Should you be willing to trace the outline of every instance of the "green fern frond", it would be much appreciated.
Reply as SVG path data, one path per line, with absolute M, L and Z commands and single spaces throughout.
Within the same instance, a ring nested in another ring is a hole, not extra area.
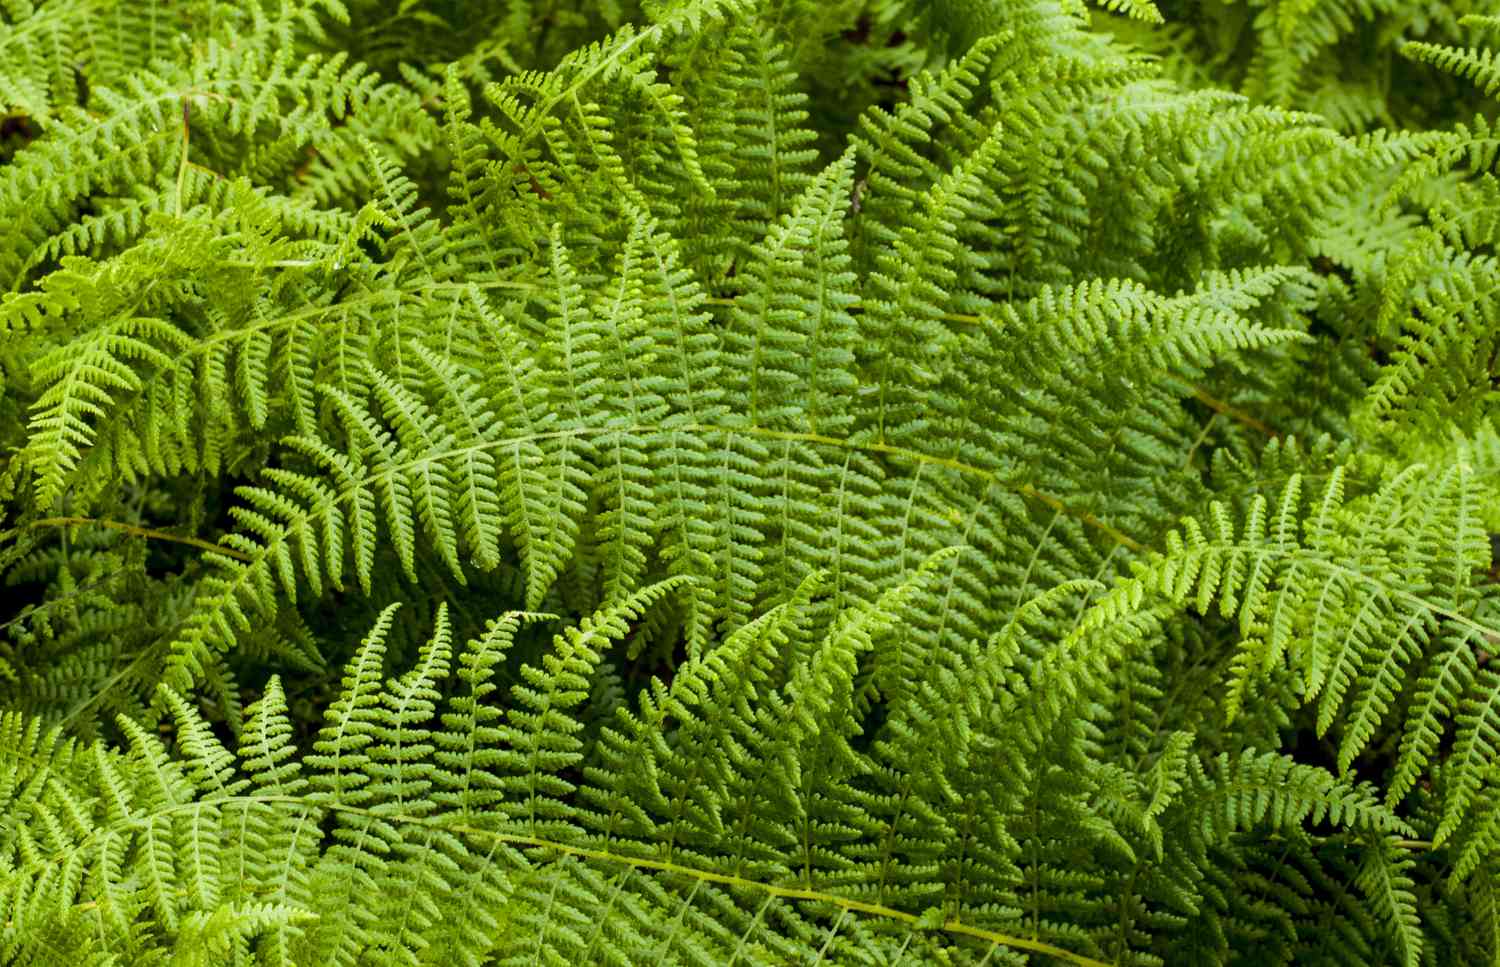
M 1496 732 L 1492 675 L 1476 675 L 1474 650 L 1488 633 L 1491 596 L 1475 575 L 1490 559 L 1476 511 L 1480 498 L 1466 469 L 1448 469 L 1437 486 L 1421 486 L 1415 468 L 1358 501 L 1345 503 L 1340 472 L 1305 510 L 1298 479 L 1288 482 L 1274 511 L 1263 497 L 1254 498 L 1241 526 L 1221 506 L 1212 507 L 1208 532 L 1193 519 L 1171 537 L 1161 560 L 1102 604 L 1101 618 L 1130 611 L 1149 591 L 1207 614 L 1213 607 L 1238 622 L 1242 652 L 1230 668 L 1233 694 L 1241 694 L 1249 679 L 1286 667 L 1296 676 L 1303 701 L 1316 703 L 1318 732 L 1339 727 L 1338 760 L 1345 772 L 1388 722 L 1393 708 L 1406 708 L 1404 735 L 1386 801 L 1397 804 L 1428 766 L 1451 722 L 1460 754 L 1443 764 L 1444 803 L 1435 838 L 1446 840 L 1471 815 L 1471 807 L 1485 779 Z
M 1420 42 L 1410 42 L 1402 46 L 1401 51 L 1404 56 L 1471 81 L 1488 96 L 1492 96 L 1500 87 L 1500 69 L 1496 66 L 1494 53 L 1486 49 L 1452 47 Z
M 0 581 L 0 962 L 20 964 L 754 963 L 1469 964 L 1495 960 L 1500 736 L 1494 258 L 1500 230 L 1489 12 L 1396 0 L 1262 3 L 831 0 L 517 0 L 482 10 L 456 0 L 0 1 Z

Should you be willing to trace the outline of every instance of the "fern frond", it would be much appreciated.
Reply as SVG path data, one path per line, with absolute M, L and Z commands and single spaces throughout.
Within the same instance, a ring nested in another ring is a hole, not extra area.
M 1134 606 L 1148 590 L 1205 613 L 1216 604 L 1223 615 L 1235 618 L 1251 660 L 1235 662 L 1235 677 L 1267 674 L 1284 665 L 1296 675 L 1303 701 L 1317 702 L 1320 733 L 1340 724 L 1339 764 L 1346 771 L 1377 734 L 1413 671 L 1418 675 L 1407 707 L 1405 732 L 1387 800 L 1398 803 L 1427 766 L 1451 722 L 1462 755 L 1443 767 L 1445 791 L 1437 839 L 1447 839 L 1470 816 L 1470 807 L 1488 772 L 1488 751 L 1494 743 L 1494 682 L 1474 672 L 1474 647 L 1487 633 L 1490 595 L 1474 576 L 1489 561 L 1488 547 L 1473 510 L 1479 498 L 1465 469 L 1452 468 L 1433 486 L 1422 486 L 1414 470 L 1355 503 L 1346 505 L 1339 473 L 1305 512 L 1298 479 L 1288 482 L 1274 511 L 1257 495 L 1240 529 L 1221 506 L 1212 509 L 1209 533 L 1193 519 L 1169 539 L 1167 553 L 1136 581 L 1113 593 L 1104 613 L 1117 614 Z
M 1421 42 L 1409 42 L 1401 46 L 1401 55 L 1471 81 L 1488 96 L 1492 96 L 1500 87 L 1500 66 L 1496 65 L 1494 52 L 1487 49 L 1453 47 Z
M 1269 0 L 1259 6 L 1125 0 L 932 0 L 515 0 L 481 11 L 456 0 L 0 2 L 0 493 L 0 763 L 0 962 L 157 964 L 687 963 L 1462 964 L 1494 960 L 1500 813 L 1495 543 L 1500 447 L 1493 420 L 1500 141 L 1484 105 L 1496 17 L 1401 0 Z

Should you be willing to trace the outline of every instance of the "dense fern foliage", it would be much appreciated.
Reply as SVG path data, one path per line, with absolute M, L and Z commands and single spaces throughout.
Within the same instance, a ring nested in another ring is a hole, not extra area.
M 1500 964 L 1500 595 L 1491 554 L 1500 523 L 1500 217 L 1498 13 L 1476 4 L 1017 0 L 511 0 L 0 0 L 0 963 L 20 965 L 707 964 Z

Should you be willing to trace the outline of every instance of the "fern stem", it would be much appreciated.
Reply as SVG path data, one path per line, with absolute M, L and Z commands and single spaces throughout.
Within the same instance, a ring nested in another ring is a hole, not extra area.
M 1123 546 L 1139 553 L 1148 553 L 1151 548 L 1127 534 L 1101 520 L 1091 513 L 1071 507 L 1062 500 L 1051 495 L 1037 490 L 1029 484 L 1024 484 L 1018 489 L 1021 494 L 1036 500 L 1061 513 L 1075 518 L 1107 535 Z
M 1429 851 L 1435 848 L 1435 844 L 1430 840 L 1412 839 L 1400 839 L 1393 841 L 1396 848 L 1414 851 Z
M 1238 409 L 1214 397 L 1200 387 L 1193 385 L 1192 390 L 1193 397 L 1216 412 L 1273 438 L 1279 439 L 1280 435 L 1274 428 L 1253 416 Z
M 246 561 L 252 560 L 251 556 L 233 549 L 196 538 L 177 535 L 163 531 L 118 521 L 78 516 L 46 518 L 31 522 L 27 529 L 46 527 L 66 527 L 80 525 L 91 525 L 119 531 L 139 538 L 172 542 L 190 546 Z

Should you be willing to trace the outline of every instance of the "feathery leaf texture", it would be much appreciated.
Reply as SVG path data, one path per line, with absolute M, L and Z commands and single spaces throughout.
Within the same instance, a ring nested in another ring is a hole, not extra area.
M 1500 223 L 1493 14 L 1413 0 L 1233 5 L 1068 0 L 623 0 L 475 5 L 449 0 L 0 0 L 0 816 L 0 962 L 279 965 L 665 963 L 1480 964 L 1500 958 L 1500 600 L 1493 560 L 1500 519 L 1496 378 Z

